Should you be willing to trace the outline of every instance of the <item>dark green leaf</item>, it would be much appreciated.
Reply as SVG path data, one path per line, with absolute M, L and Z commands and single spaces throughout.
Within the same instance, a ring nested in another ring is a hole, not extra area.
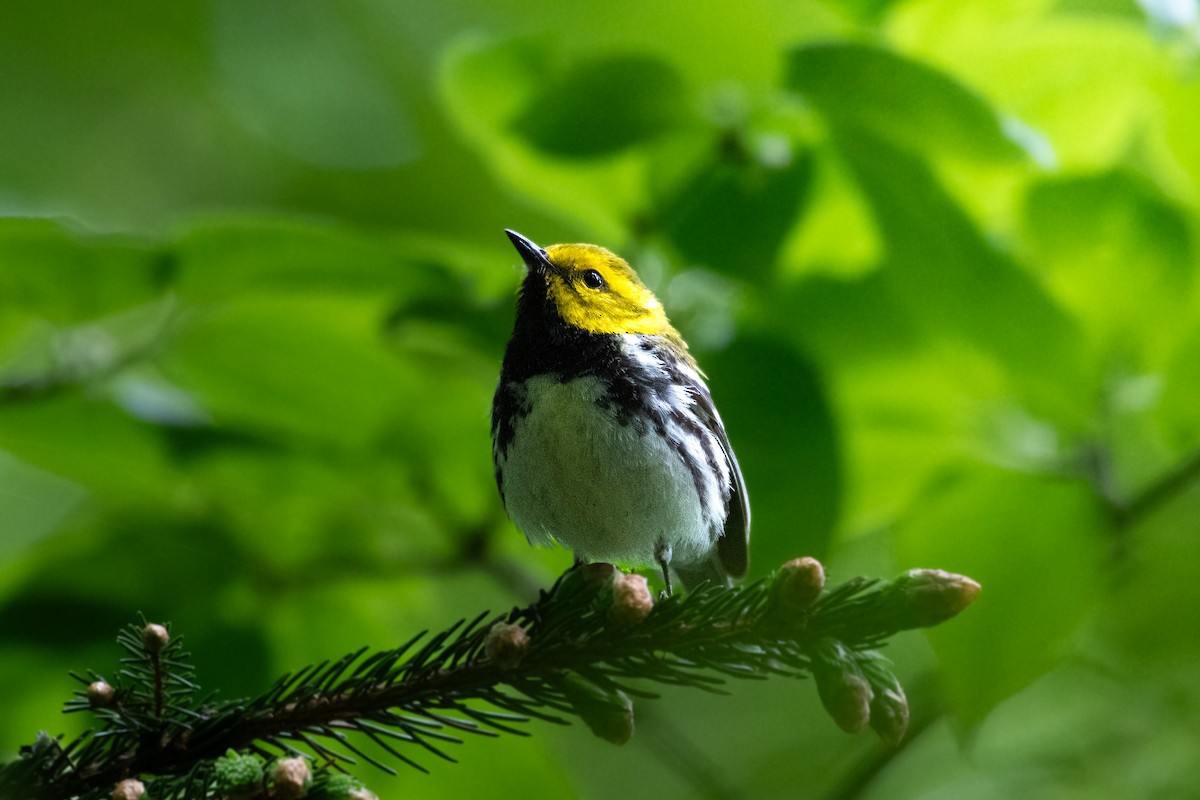
M 704 358 L 704 366 L 712 378 L 713 392 L 746 480 L 752 513 L 751 566 L 772 567 L 803 554 L 823 558 L 840 517 L 844 476 L 836 423 L 822 379 L 811 363 L 793 348 L 764 335 L 741 337 L 729 347 Z M 773 397 L 779 402 L 763 404 L 763 397 Z
M 553 155 L 578 158 L 591 158 L 610 155 L 655 138 L 686 121 L 691 114 L 687 89 L 681 77 L 670 64 L 649 55 L 633 54 L 597 58 L 578 62 L 540 87 L 512 123 L 512 129 L 540 150 Z
M 780 247 L 802 211 L 810 187 L 812 175 L 812 156 L 807 150 L 795 151 L 795 145 L 785 144 L 790 151 L 776 163 L 765 163 L 749 152 L 733 134 L 726 136 L 713 150 L 712 154 L 678 190 L 661 211 L 661 223 L 677 248 L 690 262 L 707 265 L 724 273 L 750 278 L 761 276 L 774 266 Z

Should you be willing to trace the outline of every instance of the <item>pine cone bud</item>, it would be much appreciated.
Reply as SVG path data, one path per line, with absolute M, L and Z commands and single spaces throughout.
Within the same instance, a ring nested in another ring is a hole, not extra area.
M 86 691 L 86 695 L 91 708 L 105 708 L 110 706 L 116 698 L 116 690 L 108 683 L 102 679 L 100 679 L 88 685 Z
M 606 689 L 572 671 L 565 676 L 565 692 L 575 711 L 597 737 L 618 745 L 626 743 L 632 736 L 634 728 L 634 719 L 632 702 L 624 692 L 616 689 Z
M 830 639 L 823 639 L 813 649 L 812 669 L 822 704 L 838 726 L 848 733 L 858 733 L 866 727 L 870 719 L 873 691 L 868 681 L 854 662 L 852 655 L 841 642 Z
M 529 636 L 525 629 L 518 625 L 498 621 L 490 628 L 485 641 L 485 654 L 487 659 L 495 663 L 503 669 L 512 669 L 518 666 L 523 659 L 529 648 Z
M 277 761 L 272 771 L 270 797 L 280 800 L 299 800 L 307 796 L 312 776 L 307 760 L 301 757 L 291 757 Z
M 149 623 L 143 628 L 142 635 L 142 643 L 146 650 L 151 653 L 158 653 L 162 651 L 168 643 L 170 639 L 169 633 L 166 628 L 162 625 L 154 623 Z
M 616 567 L 609 563 L 600 562 L 596 563 L 580 564 L 573 567 L 562 576 L 556 586 L 556 594 L 560 597 L 573 597 L 581 594 L 594 597 L 599 594 L 610 585 L 613 578 L 617 572 Z
M 635 625 L 645 619 L 654 608 L 654 600 L 645 577 L 640 575 L 620 573 L 613 579 L 612 590 L 613 595 L 607 618 L 610 623 L 620 627 L 629 627 Z
M 954 617 L 974 601 L 981 589 L 980 584 L 968 577 L 936 569 L 913 569 L 896 579 L 891 589 L 898 594 L 904 606 L 897 610 L 901 617 L 904 629 L 915 627 L 931 627 Z
M 257 756 L 250 754 L 240 754 L 231 749 L 227 751 L 226 755 L 215 760 L 213 770 L 215 786 L 222 797 L 230 798 L 252 797 L 260 793 L 264 776 L 262 760 Z
M 142 800 L 146 794 L 145 786 L 141 781 L 134 779 L 126 779 L 117 783 L 111 795 L 112 800 Z
M 873 698 L 870 705 L 870 726 L 884 743 L 890 746 L 897 746 L 903 739 L 909 725 L 909 708 L 906 696 L 899 682 L 892 678 L 888 685 L 875 685 Z
M 815 558 L 802 557 L 789 561 L 780 567 L 773 579 L 770 591 L 771 602 L 782 612 L 790 616 L 806 609 L 819 597 L 825 585 L 825 575 L 823 567 Z
M 605 562 L 596 562 L 579 565 L 578 569 L 584 580 L 591 584 L 603 585 L 608 583 L 615 579 L 620 572 L 613 564 Z
M 320 797 L 330 800 L 379 800 L 378 796 L 366 787 L 360 780 L 344 773 L 337 773 L 330 775 L 327 769 L 323 783 Z

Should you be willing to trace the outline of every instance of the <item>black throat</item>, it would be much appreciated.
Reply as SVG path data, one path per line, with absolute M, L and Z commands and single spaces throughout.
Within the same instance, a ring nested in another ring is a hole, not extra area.
M 618 337 L 610 334 L 595 334 L 580 330 L 564 322 L 548 293 L 544 277 L 535 270 L 530 270 L 523 283 L 517 305 L 517 311 L 513 334 L 508 344 L 504 358 L 502 381 L 521 381 L 537 375 L 553 375 L 564 382 L 583 376 L 611 374 L 619 359 Z

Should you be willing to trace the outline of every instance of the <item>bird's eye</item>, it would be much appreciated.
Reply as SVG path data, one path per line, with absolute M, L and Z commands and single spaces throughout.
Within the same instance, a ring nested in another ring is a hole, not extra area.
M 604 279 L 599 272 L 593 269 L 589 269 L 582 273 L 582 281 L 585 286 L 591 289 L 597 290 L 602 288 L 606 285 Z

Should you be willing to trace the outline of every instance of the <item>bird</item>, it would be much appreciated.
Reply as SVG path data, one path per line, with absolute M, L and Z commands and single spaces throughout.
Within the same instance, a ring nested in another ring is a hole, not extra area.
M 626 260 L 598 244 L 557 244 L 542 248 L 518 232 L 505 230 L 527 269 L 518 296 L 513 330 L 505 351 L 493 403 L 491 428 L 496 482 L 506 512 L 532 545 L 560 544 L 573 550 L 576 564 L 601 561 L 661 569 L 667 595 L 672 593 L 672 570 L 689 590 L 705 582 L 724 585 L 746 576 L 751 512 L 742 472 L 702 372 L 661 305 Z

